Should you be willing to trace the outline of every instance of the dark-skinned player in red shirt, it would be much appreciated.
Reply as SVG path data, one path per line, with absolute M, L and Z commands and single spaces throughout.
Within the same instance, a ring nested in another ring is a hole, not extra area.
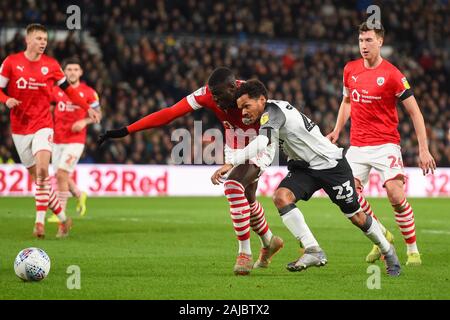
M 232 221 L 239 244 L 239 250 L 234 269 L 235 275 L 248 275 L 252 268 L 264 268 L 268 266 L 274 254 L 283 247 L 282 239 L 272 234 L 267 223 L 262 205 L 256 199 L 256 194 L 258 178 L 265 168 L 270 165 L 270 157 L 265 154 L 251 160 L 249 164 L 240 165 L 234 168 L 224 183 L 225 194 L 229 202 Z M 184 98 L 172 106 L 153 113 L 130 125 L 119 129 L 106 131 L 99 139 L 99 144 L 110 138 L 121 138 L 131 133 L 165 125 L 177 118 L 202 108 L 210 109 L 224 125 L 226 137 L 225 157 L 231 157 L 236 150 L 243 148 L 251 139 L 257 135 L 259 125 L 248 125 L 243 123 L 241 111 L 237 108 L 234 96 L 236 90 L 242 81 L 236 80 L 232 71 L 227 68 L 221 67 L 213 71 L 208 80 L 207 85 Z M 250 228 L 259 235 L 262 245 L 258 260 L 253 263 L 250 245 Z

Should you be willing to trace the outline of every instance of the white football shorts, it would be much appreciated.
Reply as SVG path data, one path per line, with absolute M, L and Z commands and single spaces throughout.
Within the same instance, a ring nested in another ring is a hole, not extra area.
M 67 144 L 55 144 L 53 149 L 52 162 L 53 167 L 55 172 L 59 169 L 72 173 L 74 170 L 83 152 L 84 148 L 84 144 L 78 143 L 69 143 Z
M 40 151 L 45 150 L 52 152 L 53 144 L 53 128 L 43 128 L 32 134 L 24 135 L 16 134 L 12 134 L 13 141 L 19 156 L 22 164 L 27 168 L 29 168 L 35 165 L 35 161 L 34 157 L 36 153 Z
M 370 170 L 373 168 L 380 173 L 384 186 L 387 181 L 402 177 L 404 182 L 405 174 L 403 168 L 403 164 L 400 146 L 392 143 L 385 144 L 376 146 L 364 146 L 362 147 L 350 146 L 346 154 L 346 158 L 348 161 L 352 170 L 354 177 L 360 181 L 363 187 L 366 185 L 369 179 Z

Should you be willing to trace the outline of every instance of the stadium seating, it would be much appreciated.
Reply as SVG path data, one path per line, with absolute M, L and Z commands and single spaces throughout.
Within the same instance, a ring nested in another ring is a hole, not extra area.
M 61 61 L 70 56 L 79 56 L 85 70 L 84 80 L 99 91 L 104 113 L 102 126 L 91 126 L 85 154 L 80 162 L 170 164 L 170 151 L 174 144 L 170 139 L 172 130 L 181 127 L 191 127 L 194 120 L 203 120 L 203 129 L 222 126 L 209 112 L 198 111 L 161 129 L 138 133 L 122 140 L 107 144 L 103 152 L 98 152 L 95 140 L 101 130 L 126 125 L 149 113 L 170 105 L 203 85 L 210 71 L 221 65 L 229 66 L 243 79 L 257 77 L 267 85 L 273 98 L 288 100 L 312 118 L 326 134 L 333 128 L 342 95 L 342 72 L 345 62 L 358 57 L 356 28 L 364 13 L 353 10 L 361 5 L 360 1 L 349 1 L 343 6 L 338 6 L 331 0 L 319 8 L 316 1 L 198 1 L 156 1 L 148 7 L 148 2 L 135 0 L 105 1 L 109 6 L 90 1 L 82 1 L 83 22 L 97 41 L 102 54 L 93 54 L 84 40 L 79 41 L 72 34 L 63 41 L 50 41 L 47 52 Z M 439 166 L 450 166 L 450 99 L 448 87 L 450 70 L 448 16 L 443 8 L 446 1 L 436 1 L 432 6 L 418 0 L 408 1 L 392 1 L 388 12 L 381 12 L 387 33 L 385 43 L 393 50 L 388 59 L 402 70 L 408 78 L 425 117 L 431 151 Z M 23 3 L 7 0 L 0 3 L 0 34 L 4 28 L 40 21 L 51 29 L 64 29 L 66 15 L 51 13 L 68 6 L 70 1 L 40 1 L 21 11 Z M 400 127 L 405 166 L 416 166 L 418 150 L 412 123 L 403 109 L 399 107 Z M 18 161 L 10 136 L 8 112 L 2 109 L 0 115 L 0 159 Z M 0 48 L 0 59 L 23 48 L 23 38 L 19 34 Z M 348 146 L 348 134 L 343 134 L 338 143 Z M 119 28 L 114 22 L 118 16 L 123 22 Z M 340 12 L 340 20 L 333 19 L 336 9 Z

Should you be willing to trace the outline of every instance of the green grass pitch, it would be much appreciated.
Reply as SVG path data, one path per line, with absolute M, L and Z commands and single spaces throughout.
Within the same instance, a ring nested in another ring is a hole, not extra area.
M 304 272 L 289 273 L 284 266 L 298 257 L 299 251 L 297 243 L 282 223 L 270 198 L 261 198 L 271 229 L 285 240 L 285 247 L 274 259 L 269 269 L 255 270 L 247 277 L 236 277 L 232 271 L 237 251 L 237 244 L 228 211 L 227 202 L 224 197 L 196 198 L 173 198 L 169 197 L 147 198 L 88 198 L 88 214 L 85 218 L 74 217 L 74 227 L 69 238 L 62 240 L 55 239 L 56 225 L 46 223 L 46 240 L 36 240 L 31 236 L 34 219 L 34 198 L 2 198 L 0 200 L 0 299 L 301 299 L 450 299 L 450 199 L 409 199 L 415 212 L 419 248 L 422 252 L 423 266 L 415 268 L 403 266 L 403 274 L 398 278 L 388 278 L 380 261 L 377 265 L 381 267 L 381 289 L 368 289 L 367 280 L 369 276 L 364 258 L 371 246 L 369 240 L 341 214 L 337 207 L 327 199 L 314 198 L 298 204 L 313 232 L 328 256 L 328 265 L 322 268 L 311 268 Z M 51 272 L 46 280 L 36 283 L 24 283 L 14 275 L 13 262 L 18 252 L 25 247 L 40 247 L 48 253 L 51 259 Z M 371 199 L 373 210 L 394 234 L 397 251 L 403 264 L 406 260 L 406 249 L 386 199 Z M 68 276 L 67 268 L 72 265 L 80 266 L 81 273 L 81 289 L 68 290 L 67 285 Z M 259 239 L 252 233 L 253 256 L 256 260 L 259 250 Z M 69 212 L 74 212 L 74 199 L 69 202 Z

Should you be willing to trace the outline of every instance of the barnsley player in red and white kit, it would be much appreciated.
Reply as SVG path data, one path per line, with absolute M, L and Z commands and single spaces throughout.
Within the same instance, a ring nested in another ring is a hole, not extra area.
M 281 238 L 272 235 L 266 220 L 263 207 L 256 199 L 257 180 L 262 171 L 271 164 L 271 158 L 269 154 L 262 154 L 250 161 L 250 164 L 240 165 L 233 169 L 224 184 L 225 194 L 229 202 L 232 221 L 239 243 L 239 252 L 233 272 L 238 275 L 248 275 L 252 268 L 267 267 L 273 255 L 283 247 L 283 242 Z M 202 108 L 206 108 L 212 111 L 224 126 L 226 135 L 225 157 L 229 159 L 236 150 L 245 147 L 258 133 L 259 124 L 248 125 L 243 123 L 241 111 L 237 108 L 234 93 L 242 81 L 236 80 L 230 69 L 221 67 L 213 71 L 208 80 L 208 84 L 191 94 L 172 106 L 151 114 L 128 126 L 117 130 L 110 130 L 100 137 L 99 144 L 110 138 L 119 138 L 135 132 L 164 125 L 183 115 Z M 250 245 L 250 228 L 260 236 L 262 247 L 258 260 L 253 264 Z M 275 152 L 274 148 L 269 152 Z
M 79 101 L 81 106 L 89 112 L 94 121 L 98 121 L 96 113 L 77 95 L 77 90 L 69 86 L 63 73 L 57 61 L 43 54 L 47 45 L 47 30 L 43 25 L 33 24 L 26 28 L 26 51 L 8 56 L 3 62 L 0 68 L 0 102 L 5 104 L 11 110 L 10 114 L 12 137 L 22 163 L 28 170 L 36 184 L 35 196 L 36 204 L 36 221 L 33 233 L 37 238 L 43 238 L 45 234 L 44 230 L 45 216 L 48 206 L 60 219 L 60 224 L 58 230 L 57 237 L 66 237 L 71 226 L 71 220 L 66 218 L 57 198 L 51 187 L 48 174 L 48 169 L 51 156 L 53 135 L 53 122 L 50 110 L 51 91 L 56 82 L 75 101 Z M 1 89 L 6 88 L 6 95 Z
M 86 212 L 86 193 L 80 191 L 73 180 L 70 176 L 73 172 L 83 152 L 86 140 L 86 126 L 94 122 L 87 115 L 86 110 L 75 104 L 71 100 L 60 87 L 56 86 L 53 89 L 54 117 L 55 130 L 54 135 L 54 144 L 52 162 L 56 175 L 58 183 L 58 194 L 61 205 L 64 211 L 66 207 L 67 200 L 71 193 L 78 199 L 77 210 L 82 217 Z M 84 83 L 80 82 L 83 71 L 78 60 L 71 59 L 64 62 L 64 72 L 69 84 L 78 90 L 80 97 L 84 99 L 89 105 L 94 110 L 98 113 L 98 118 L 101 119 L 101 113 L 100 109 L 99 98 L 95 90 Z
M 351 117 L 350 146 L 346 157 L 351 166 L 355 179 L 355 184 L 360 194 L 359 201 L 366 214 L 373 215 L 370 205 L 362 195 L 363 186 L 368 182 L 369 172 L 373 168 L 380 173 L 390 202 L 393 206 L 396 222 L 399 227 L 407 246 L 407 260 L 406 265 L 421 265 L 421 260 L 416 241 L 414 217 L 412 208 L 406 199 L 404 189 L 404 174 L 400 144 L 400 136 L 397 128 L 399 121 L 396 107 L 397 101 L 401 101 L 413 122 L 419 145 L 419 164 L 425 176 L 429 171 L 433 173 L 436 166 L 435 162 L 429 151 L 427 141 L 425 126 L 423 117 L 405 76 L 393 65 L 381 57 L 380 52 L 384 36 L 384 30 L 380 22 L 370 27 L 366 21 L 359 27 L 359 47 L 362 58 L 348 63 L 344 69 L 344 87 L 343 91 L 344 97 L 340 107 L 336 125 L 332 133 L 327 136 L 332 142 L 336 142 L 347 120 Z M 379 247 L 375 246 L 366 258 L 366 262 L 373 262 L 381 257 Z M 392 240 L 393 236 L 383 227 L 386 237 Z

